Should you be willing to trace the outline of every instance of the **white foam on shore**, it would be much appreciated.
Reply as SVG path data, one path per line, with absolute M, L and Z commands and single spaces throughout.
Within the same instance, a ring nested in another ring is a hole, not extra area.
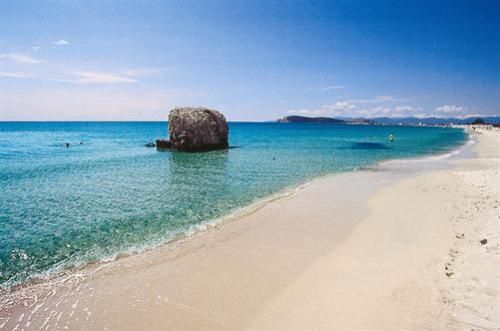
M 258 200 L 254 202 L 249 205 L 239 207 L 230 212 L 229 214 L 219 218 L 214 219 L 201 222 L 201 223 L 190 226 L 186 234 L 186 236 L 190 237 L 200 232 L 214 227 L 227 221 L 238 219 L 251 214 L 262 208 L 268 204 L 274 201 L 289 197 L 299 192 L 304 189 L 310 185 L 311 180 L 304 183 L 284 189 L 278 192 L 264 198 Z

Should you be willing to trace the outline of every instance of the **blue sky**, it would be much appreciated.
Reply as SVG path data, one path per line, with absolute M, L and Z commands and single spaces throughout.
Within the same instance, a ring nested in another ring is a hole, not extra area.
M 109 1 L 0 1 L 0 120 L 165 120 L 173 106 L 202 105 L 220 110 L 231 120 L 257 121 L 274 119 L 291 114 L 322 116 L 434 116 L 500 115 L 500 1 L 275 1 L 216 1 L 186 2 L 148 1 L 127 2 Z

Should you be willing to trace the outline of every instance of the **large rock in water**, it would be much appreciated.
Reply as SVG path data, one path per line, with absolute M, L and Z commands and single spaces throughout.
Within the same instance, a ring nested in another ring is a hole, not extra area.
M 176 108 L 171 111 L 169 117 L 169 132 L 171 147 L 177 150 L 182 151 L 193 152 L 215 150 L 228 148 L 228 127 L 224 115 L 217 111 L 199 107 L 197 108 L 188 107 L 184 108 Z

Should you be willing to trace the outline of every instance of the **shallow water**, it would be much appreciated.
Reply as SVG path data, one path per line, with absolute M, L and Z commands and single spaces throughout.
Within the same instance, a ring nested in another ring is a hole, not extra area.
M 194 154 L 165 151 L 159 152 L 143 145 L 166 134 L 166 123 L 150 122 L 60 123 L 0 123 L 0 284 L 6 286 L 25 281 L 35 275 L 111 257 L 122 252 L 132 252 L 166 242 L 206 221 L 220 217 L 282 189 L 328 173 L 346 171 L 369 166 L 386 159 L 416 157 L 421 155 L 446 152 L 463 143 L 467 137 L 462 130 L 441 128 L 269 123 L 230 123 L 230 144 L 236 147 L 228 150 Z M 387 135 L 392 132 L 396 139 L 392 143 L 387 140 Z

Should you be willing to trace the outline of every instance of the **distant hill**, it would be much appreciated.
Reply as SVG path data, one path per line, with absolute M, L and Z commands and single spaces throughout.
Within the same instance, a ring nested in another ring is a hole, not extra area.
M 297 116 L 293 115 L 295 116 L 286 116 L 281 119 L 278 119 L 277 122 L 284 123 L 319 123 L 340 124 L 345 124 L 345 121 L 343 120 L 333 118 L 325 117 L 313 117 Z
M 439 125 L 462 124 L 471 124 L 479 117 L 455 118 L 448 118 L 428 117 L 424 118 L 410 117 L 387 117 L 365 118 L 350 118 L 310 117 L 291 115 L 293 116 L 285 116 L 284 118 L 277 120 L 277 122 L 286 123 L 322 123 L 345 124 L 385 125 Z M 480 117 L 486 124 L 500 124 L 500 116 L 486 116 L 488 117 Z
M 400 118 L 382 117 L 377 118 L 373 118 L 374 121 L 379 124 L 393 125 L 397 125 L 401 124 L 406 125 L 438 125 L 461 124 L 470 124 L 475 121 L 479 117 L 457 118 L 444 118 L 430 117 L 424 118 L 408 117 Z M 490 117 L 481 117 L 485 123 L 490 124 L 500 124 L 500 116 L 492 116 Z

